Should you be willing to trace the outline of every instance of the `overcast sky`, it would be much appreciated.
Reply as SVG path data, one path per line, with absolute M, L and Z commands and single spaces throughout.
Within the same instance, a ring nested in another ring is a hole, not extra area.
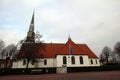
M 74 42 L 77 43 L 83 43 L 88 45 L 92 50 L 94 52 L 98 55 L 99 55 L 104 46 L 108 46 L 112 48 L 116 42 L 120 41 L 120 0 L 0 0 L 0 39 L 4 40 L 6 44 L 7 45 L 12 43 L 16 44 L 19 40 L 24 39 L 26 35 L 28 30 L 33 11 L 35 8 L 35 31 L 39 31 L 43 36 L 43 40 L 46 42 L 64 43 L 67 41 L 69 34 Z

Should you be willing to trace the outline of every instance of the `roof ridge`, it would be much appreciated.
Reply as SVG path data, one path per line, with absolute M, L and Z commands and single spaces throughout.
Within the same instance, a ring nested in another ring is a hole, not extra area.
M 44 43 L 47 44 L 66 44 L 64 43 Z

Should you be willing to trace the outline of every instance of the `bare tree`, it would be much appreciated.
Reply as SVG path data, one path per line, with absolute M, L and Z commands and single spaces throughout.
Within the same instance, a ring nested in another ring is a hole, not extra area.
M 41 57 L 42 59 L 43 55 L 41 54 L 42 55 L 38 55 L 38 52 L 41 51 L 45 51 L 45 47 L 44 40 L 41 40 L 41 39 L 43 36 L 37 31 L 35 35 L 35 44 L 36 42 L 35 48 L 35 52 L 37 56 L 35 56 L 40 58 Z
M 112 51 L 110 55 L 112 59 L 111 60 L 112 63 L 117 63 L 117 56 L 115 51 Z
M 3 58 L 3 53 L 2 52 L 5 46 L 5 45 L 4 41 L 0 40 L 0 57 Z
M 16 46 L 13 44 L 11 44 L 9 45 L 2 50 L 3 57 L 6 59 L 5 66 L 6 68 L 8 66 L 9 60 L 13 58 L 15 54 Z
M 35 43 L 39 43 L 43 40 L 41 40 L 42 36 L 39 32 L 38 30 L 35 34 Z
M 38 34 L 40 33 L 38 31 L 35 35 L 35 42 L 23 42 L 20 50 L 18 55 L 18 59 L 27 59 L 26 62 L 26 68 L 28 68 L 29 63 L 34 64 L 34 62 L 37 62 L 36 59 L 37 58 L 41 56 L 41 55 L 38 54 L 38 52 L 41 48 L 42 49 L 44 50 L 45 48 L 45 46 L 42 40 L 41 41 L 42 35 Z
M 102 54 L 101 53 L 99 57 L 100 59 L 100 63 L 102 63 L 102 65 L 105 61 L 105 56 Z
M 119 56 L 120 59 L 120 42 L 117 42 L 114 47 L 114 50 Z
M 104 56 L 107 63 L 108 63 L 108 59 L 109 57 L 111 52 L 111 48 L 110 48 L 107 46 L 105 46 L 102 51 L 102 55 Z
M 13 57 L 14 56 L 14 52 L 16 48 L 17 47 L 13 44 L 11 44 L 9 45 L 2 50 L 3 56 L 6 57 Z

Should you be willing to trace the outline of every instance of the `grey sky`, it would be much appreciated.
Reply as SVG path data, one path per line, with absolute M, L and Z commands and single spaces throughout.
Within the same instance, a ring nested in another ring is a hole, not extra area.
M 17 43 L 17 42 L 25 37 L 29 26 L 33 11 L 35 8 L 35 30 L 40 32 L 43 36 L 43 40 L 45 40 L 45 42 L 58 42 L 64 43 L 67 41 L 69 34 L 70 34 L 73 41 L 77 43 L 84 43 L 88 45 L 97 55 L 99 55 L 103 47 L 107 45 L 108 46 L 113 47 L 116 42 L 120 41 L 120 36 L 119 38 L 120 30 L 120 0 L 0 0 L 0 38 L 5 41 L 7 45 L 13 43 Z

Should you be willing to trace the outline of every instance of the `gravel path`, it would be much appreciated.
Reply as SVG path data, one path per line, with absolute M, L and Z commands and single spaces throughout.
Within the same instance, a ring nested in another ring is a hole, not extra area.
M 33 75 L 10 75 L 0 76 L 0 80 L 120 80 L 120 71 L 104 71 L 102 72 L 86 72 L 72 73 L 58 74 L 47 74 Z

